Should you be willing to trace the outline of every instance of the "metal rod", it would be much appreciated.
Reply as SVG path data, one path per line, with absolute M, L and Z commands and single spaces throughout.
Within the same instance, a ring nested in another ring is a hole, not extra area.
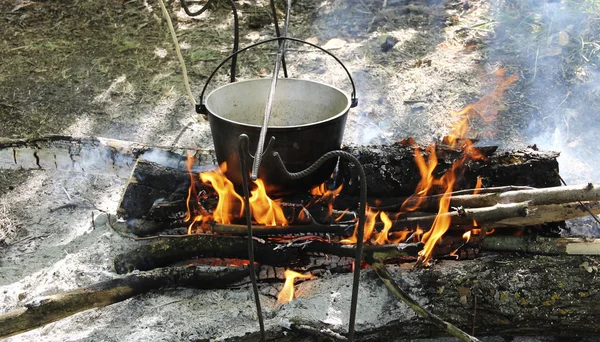
M 254 160 L 252 168 L 251 177 L 252 181 L 258 179 L 258 171 L 262 158 L 265 140 L 272 108 L 279 72 L 281 67 L 281 63 L 285 49 L 287 40 L 283 40 L 280 45 L 278 51 L 275 62 L 275 67 L 266 105 L 264 115 L 263 122 L 256 151 L 254 155 Z M 285 23 L 282 37 L 287 37 L 290 16 L 291 0 L 288 0 L 288 5 L 286 11 Z
M 242 180 L 242 184 L 244 195 L 244 207 L 247 224 L 248 251 L 250 275 L 257 312 L 258 321 L 259 321 L 261 341 L 265 341 L 265 332 L 261 306 L 256 275 L 253 240 L 252 224 L 252 220 L 249 199 L 250 197 L 248 179 L 248 174 L 245 161 L 246 161 L 246 153 L 248 153 L 248 136 L 245 134 L 241 134 L 238 139 L 238 149 L 240 160 L 240 165 Z
M 319 168 L 328 160 L 335 157 L 341 157 L 351 162 L 354 166 L 359 174 L 360 192 L 360 196 L 358 214 L 358 226 L 356 230 L 357 240 L 355 258 L 355 263 L 352 286 L 351 304 L 349 321 L 348 336 L 350 342 L 354 341 L 356 311 L 357 312 L 358 295 L 363 252 L 364 238 L 364 229 L 366 214 L 367 188 L 366 175 L 364 169 L 356 157 L 347 152 L 338 150 L 328 152 L 321 157 L 310 166 L 304 170 L 294 173 L 290 173 L 286 168 L 281 158 L 277 152 L 274 153 L 275 160 L 279 167 L 289 179 L 299 179 L 307 176 L 313 173 Z
M 281 35 L 278 21 L 277 17 L 277 13 L 275 4 L 275 0 L 271 0 L 270 3 L 272 13 L 273 17 L 276 35 L 277 38 L 281 37 Z M 286 78 L 288 78 L 287 68 L 286 66 L 285 55 L 283 55 L 282 58 L 282 66 L 285 79 Z M 283 41 L 278 41 L 278 46 L 280 47 L 282 42 Z

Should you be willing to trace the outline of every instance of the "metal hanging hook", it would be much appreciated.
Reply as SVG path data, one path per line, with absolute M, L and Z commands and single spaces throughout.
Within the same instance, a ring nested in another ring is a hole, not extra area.
M 258 179 L 258 171 L 262 159 L 265 140 L 273 104 L 277 83 L 278 77 L 286 46 L 287 40 L 282 40 L 280 44 L 276 57 L 275 66 L 268 96 L 265 108 L 262 127 L 260 132 L 259 139 L 254 157 L 254 162 L 252 166 L 251 177 L 252 181 Z M 288 32 L 291 4 L 291 0 L 287 0 L 287 4 L 285 21 L 282 38 L 286 38 Z
M 261 305 L 258 289 L 254 253 L 254 247 L 252 227 L 252 219 L 249 198 L 250 200 L 250 195 L 248 177 L 248 173 L 246 165 L 246 157 L 250 156 L 248 147 L 249 139 L 246 134 L 241 134 L 238 139 L 238 148 L 241 172 L 242 174 L 242 184 L 244 195 L 244 207 L 247 224 L 247 235 L 250 277 L 251 280 L 259 324 L 260 330 L 261 341 L 265 341 L 265 331 Z

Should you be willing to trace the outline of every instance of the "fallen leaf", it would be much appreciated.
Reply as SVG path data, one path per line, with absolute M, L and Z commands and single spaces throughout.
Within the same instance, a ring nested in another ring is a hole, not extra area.
M 36 2 L 25 0 L 21 1 L 17 1 L 16 4 L 16 5 L 11 11 L 11 12 L 15 12 L 21 9 L 22 8 L 29 6 L 35 3 Z
M 558 35 L 558 39 L 559 43 L 560 46 L 564 46 L 568 45 L 569 41 L 569 35 L 564 31 L 560 31 Z
M 337 38 L 333 38 L 326 42 L 322 47 L 323 48 L 327 50 L 332 50 L 339 49 L 346 45 L 346 41 L 342 39 Z
M 318 38 L 314 36 L 312 37 L 310 37 L 305 40 L 306 42 L 317 45 L 319 42 Z

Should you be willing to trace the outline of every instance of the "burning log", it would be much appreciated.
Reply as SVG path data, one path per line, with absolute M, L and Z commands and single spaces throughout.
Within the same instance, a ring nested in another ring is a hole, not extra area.
M 535 147 L 521 150 L 505 151 L 498 151 L 493 147 L 478 147 L 479 151 L 485 156 L 485 160 L 471 161 L 465 164 L 465 172 L 455 189 L 468 189 L 475 188 L 477 177 L 482 177 L 484 186 L 529 186 L 539 188 L 561 185 L 558 173 L 557 152 L 538 151 Z M 403 144 L 396 144 L 387 146 L 351 146 L 344 148 L 357 157 L 365 169 L 369 194 L 373 198 L 411 196 L 420 180 L 420 172 L 415 161 L 415 149 L 422 150 L 423 158 L 427 158 L 431 152 L 423 147 L 415 147 Z M 461 158 L 463 151 L 440 145 L 435 148 L 438 164 L 434 173 L 441 175 L 452 166 L 453 162 Z M 341 174 L 344 179 L 344 188 L 350 196 L 358 194 L 357 183 L 357 175 L 353 173 L 352 169 L 342 165 Z
M 183 217 L 186 210 L 185 199 L 190 182 L 190 177 L 185 167 L 174 168 L 139 159 L 120 202 L 118 216 L 128 219 L 150 218 L 156 221 L 162 221 L 175 217 Z M 557 153 L 537 151 L 533 149 L 499 152 L 492 148 L 484 148 L 488 156 L 486 161 L 474 161 L 467 164 L 466 171 L 456 189 L 474 188 L 479 175 L 486 186 L 528 185 L 532 187 L 560 186 L 558 172 Z M 397 144 L 392 146 L 346 147 L 345 149 L 355 155 L 366 167 L 369 196 L 378 201 L 396 205 L 403 202 L 397 197 L 411 195 L 420 179 L 420 175 L 414 160 L 415 155 L 412 147 Z M 336 206 L 351 208 L 356 206 L 357 180 L 350 167 L 342 166 L 340 174 L 343 179 L 343 192 L 336 200 Z M 438 146 L 436 152 L 440 161 L 436 173 L 442 174 L 455 159 L 459 158 L 461 152 L 444 146 Z M 198 179 L 197 173 L 194 173 L 193 179 Z
M 4 338 L 33 329 L 89 309 L 110 305 L 159 288 L 183 286 L 188 287 L 210 289 L 221 288 L 240 281 L 248 276 L 248 269 L 244 267 L 231 268 L 227 269 L 214 267 L 170 267 L 126 276 L 126 277 L 98 283 L 90 286 L 43 297 L 35 298 L 26 304 L 24 308 L 0 315 L 0 338 Z

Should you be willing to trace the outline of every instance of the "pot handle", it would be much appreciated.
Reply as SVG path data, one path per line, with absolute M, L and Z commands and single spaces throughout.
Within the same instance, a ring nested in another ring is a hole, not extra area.
M 330 52 L 315 44 L 294 38 L 286 37 L 279 37 L 265 40 L 245 47 L 230 55 L 219 64 L 208 78 L 204 86 L 200 95 L 200 103 L 196 105 L 196 112 L 205 116 L 208 114 L 204 101 L 204 95 L 208 86 L 208 85 L 218 70 L 231 59 L 235 57 L 238 53 L 243 52 L 249 49 L 269 42 L 285 40 L 289 40 L 309 45 L 324 52 L 336 60 L 344 70 L 348 76 L 352 87 L 351 100 L 351 108 L 358 106 L 358 100 L 356 96 L 356 88 L 352 76 L 342 61 Z

